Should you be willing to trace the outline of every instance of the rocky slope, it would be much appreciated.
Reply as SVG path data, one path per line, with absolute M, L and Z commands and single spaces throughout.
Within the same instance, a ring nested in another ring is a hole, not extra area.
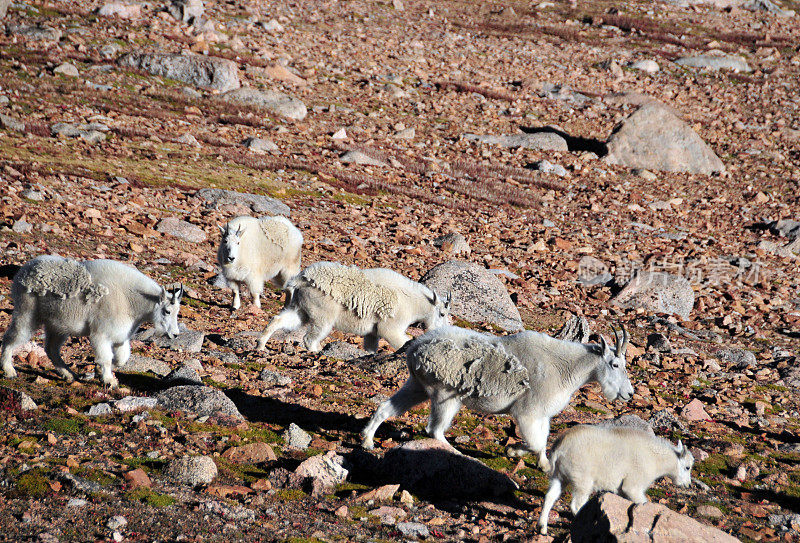
M 15 360 L 21 378 L 1 381 L 0 540 L 185 540 L 387 540 L 422 538 L 470 541 L 537 539 L 533 532 L 547 480 L 530 457 L 518 463 L 503 454 L 518 439 L 508 420 L 461 411 L 450 433 L 453 443 L 472 459 L 454 460 L 427 443 L 397 446 L 423 435 L 427 409 L 419 409 L 381 427 L 375 454 L 360 451 L 357 434 L 378 403 L 405 381 L 404 366 L 391 356 L 345 360 L 358 340 L 335 332 L 327 355 L 310 355 L 290 337 L 273 339 L 264 353 L 254 352 L 255 336 L 281 305 L 279 293 L 268 294 L 263 313 L 251 307 L 231 314 L 231 293 L 213 285 L 217 225 L 239 214 L 288 214 L 305 235 L 304 260 L 391 267 L 416 279 L 451 259 L 475 263 L 462 286 L 458 323 L 493 332 L 523 326 L 555 333 L 572 314 L 583 315 L 597 332 L 625 322 L 633 337 L 628 360 L 636 395 L 629 404 L 608 404 L 596 387 L 586 387 L 554 422 L 554 430 L 630 412 L 648 421 L 659 435 L 684 441 L 695 453 L 697 484 L 683 491 L 663 481 L 650 490 L 650 499 L 745 541 L 791 541 L 799 537 L 800 455 L 798 230 L 800 187 L 800 36 L 795 1 L 573 2 L 270 1 L 106 3 L 98 1 L 0 2 L 0 330 L 8 326 L 13 306 L 8 294 L 15 266 L 43 253 L 126 260 L 163 284 L 181 280 L 188 288 L 180 320 L 190 330 L 171 343 L 140 336 L 118 390 L 103 390 L 96 379 L 65 385 L 35 342 Z M 71 340 L 63 355 L 81 373 L 93 374 L 92 352 L 86 340 Z M 419 465 L 419 450 L 431 450 L 425 471 L 450 482 L 436 486 L 407 473 Z M 568 534 L 572 516 L 561 502 L 549 536 L 560 540 Z M 511 296 L 485 302 L 479 293 L 497 292 L 498 280 Z M 504 321 L 494 322 L 486 307 L 503 307 Z M 245 198 L 209 187 L 258 195 Z M 28 393 L 35 409 L 14 390 Z

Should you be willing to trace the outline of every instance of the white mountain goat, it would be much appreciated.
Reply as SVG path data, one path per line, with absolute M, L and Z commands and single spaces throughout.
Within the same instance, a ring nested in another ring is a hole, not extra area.
M 374 433 L 381 423 L 390 417 L 398 416 L 428 399 L 431 403 L 427 433 L 433 437 L 446 443 L 445 433 L 462 404 L 481 413 L 508 413 L 516 422 L 525 446 L 510 448 L 509 453 L 515 456 L 530 451 L 539 454 L 539 466 L 547 471 L 546 443 L 550 427 L 550 419 L 564 409 L 575 392 L 587 383 L 598 382 L 609 401 L 620 398 L 626 401 L 632 397 L 633 390 L 626 371 L 625 352 L 629 338 L 624 328 L 622 338 L 617 337 L 615 349 L 611 350 L 602 336 L 600 345 L 578 343 L 555 339 L 547 335 L 530 331 L 499 337 L 456 327 L 445 327 L 425 334 L 406 346 L 406 358 L 410 376 L 400 390 L 380 405 L 362 432 L 364 449 L 372 449 Z
M 309 326 L 304 338 L 305 345 L 312 353 L 321 350 L 320 342 L 335 328 L 343 332 L 364 336 L 364 348 L 371 352 L 377 351 L 380 338 L 384 338 L 397 350 L 411 338 L 405 331 L 412 324 L 421 323 L 429 330 L 448 324 L 449 298 L 444 300 L 429 288 L 388 269 L 361 269 L 332 262 L 318 262 L 307 267 L 287 284 L 288 297 L 286 307 L 272 319 L 259 338 L 258 349 L 263 350 L 270 337 L 279 329 L 293 330 L 308 322 Z
M 254 305 L 261 308 L 260 296 L 263 292 L 265 282 L 269 281 L 279 288 L 284 288 L 289 279 L 300 271 L 303 235 L 287 218 L 280 216 L 257 218 L 242 216 L 233 219 L 224 226 L 219 226 L 222 237 L 217 253 L 217 258 L 223 277 L 232 290 L 234 295 L 232 306 L 234 310 L 241 307 L 240 289 L 246 286 L 252 297 Z
M 677 486 L 689 487 L 691 480 L 691 472 L 694 462 L 693 454 L 679 441 L 676 447 L 668 441 L 636 428 L 579 425 L 569 429 L 558 437 L 551 452 L 551 464 L 549 488 L 546 494 L 539 522 L 540 532 L 546 534 L 550 511 L 565 487 L 570 486 L 572 492 L 571 511 L 575 516 L 595 491 L 609 491 L 620 494 L 637 504 L 648 502 L 645 492 L 658 479 L 665 476 L 671 478 Z
M 0 360 L 6 378 L 14 378 L 13 355 L 15 349 L 26 342 L 40 326 L 45 329 L 45 350 L 60 376 L 71 382 L 76 377 L 61 358 L 60 350 L 68 337 L 88 336 L 94 350 L 96 366 L 101 370 L 102 383 L 116 388 L 118 382 L 112 372 L 112 360 L 116 367 L 124 366 L 130 355 L 130 339 L 144 321 L 154 323 L 156 332 L 173 337 L 178 334 L 178 314 L 183 288 L 180 284 L 167 290 L 131 266 L 111 260 L 78 261 L 54 255 L 36 257 L 24 265 L 15 276 L 11 288 L 11 295 L 14 305 L 11 323 L 4 336 Z

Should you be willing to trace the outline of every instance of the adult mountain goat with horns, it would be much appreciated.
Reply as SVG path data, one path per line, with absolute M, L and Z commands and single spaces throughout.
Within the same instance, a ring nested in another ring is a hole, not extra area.
M 602 336 L 599 345 L 558 340 L 545 334 L 530 331 L 499 337 L 456 327 L 444 327 L 423 335 L 408 344 L 405 349 L 410 376 L 401 389 L 380 405 L 362 432 L 362 446 L 372 449 L 374 435 L 379 425 L 389 417 L 398 416 L 428 399 L 431 403 L 427 433 L 435 438 L 447 443 L 444 433 L 463 404 L 476 411 L 486 413 L 509 413 L 516 422 L 525 447 L 509 449 L 509 453 L 518 454 L 529 451 L 539 454 L 539 465 L 544 471 L 550 467 L 545 452 L 551 418 L 563 410 L 577 390 L 587 383 L 598 382 L 606 398 L 629 400 L 634 393 L 627 374 L 625 355 L 629 337 L 624 328 L 612 351 Z
M 279 288 L 284 288 L 289 279 L 300 271 L 303 238 L 301 233 L 287 218 L 279 216 L 258 218 L 242 216 L 233 219 L 224 226 L 220 226 L 222 237 L 217 253 L 217 260 L 221 270 L 221 274 L 234 293 L 232 307 L 235 311 L 241 307 L 240 290 L 245 286 L 250 293 L 256 307 L 261 308 L 260 296 L 263 292 L 265 282 L 269 281 Z
M 422 323 L 428 330 L 448 324 L 449 298 L 444 300 L 429 288 L 388 269 L 362 269 L 333 262 L 318 262 L 307 267 L 287 284 L 288 300 L 284 309 L 272 319 L 259 338 L 258 348 L 263 350 L 271 336 L 280 329 L 293 330 L 304 324 L 309 325 L 303 341 L 312 353 L 321 350 L 320 342 L 335 328 L 343 332 L 363 336 L 365 349 L 371 352 L 377 351 L 380 338 L 385 338 L 396 350 L 412 338 L 405 331 L 413 323 Z
M 17 377 L 12 363 L 14 350 L 28 340 L 36 329 L 43 327 L 45 331 L 45 351 L 61 376 L 71 382 L 75 377 L 60 355 L 60 349 L 69 337 L 88 336 L 95 353 L 95 363 L 101 371 L 102 383 L 115 388 L 118 383 L 112 372 L 112 360 L 116 367 L 124 366 L 130 355 L 130 339 L 143 322 L 153 322 L 157 333 L 173 337 L 179 334 L 178 321 L 179 304 L 183 293 L 183 286 L 179 285 L 166 289 L 134 268 L 123 263 L 109 260 L 78 261 L 54 255 L 39 256 L 25 264 L 15 276 L 11 288 L 14 309 L 11 323 L 4 336 L 0 360 L 6 378 Z

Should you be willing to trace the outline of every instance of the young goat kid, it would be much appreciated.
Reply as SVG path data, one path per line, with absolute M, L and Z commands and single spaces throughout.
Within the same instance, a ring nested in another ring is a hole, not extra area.
M 240 291 L 244 286 L 248 289 L 256 307 L 261 308 L 260 296 L 263 292 L 265 282 L 269 281 L 279 288 L 284 288 L 289 279 L 300 271 L 301 253 L 303 238 L 299 230 L 286 218 L 279 216 L 259 218 L 241 216 L 233 219 L 224 226 L 220 226 L 222 237 L 217 253 L 217 259 L 223 277 L 232 290 L 234 295 L 232 307 L 235 311 L 241 307 Z
M 13 355 L 15 349 L 26 342 L 39 327 L 45 327 L 45 350 L 60 376 L 71 382 L 75 377 L 60 355 L 60 349 L 69 337 L 88 336 L 94 350 L 96 366 L 101 370 L 102 383 L 114 388 L 118 383 L 112 372 L 112 360 L 116 367 L 124 366 L 130 355 L 130 339 L 143 322 L 153 322 L 157 333 L 174 337 L 179 333 L 178 314 L 183 288 L 180 284 L 168 291 L 131 266 L 111 260 L 78 261 L 54 255 L 39 256 L 25 264 L 15 276 L 11 288 L 11 295 L 14 305 L 11 323 L 4 336 L 0 360 L 6 378 L 14 378 Z
M 321 341 L 335 328 L 344 332 L 363 336 L 365 349 L 371 352 L 377 351 L 380 338 L 384 338 L 397 350 L 410 339 L 405 330 L 414 323 L 421 323 L 429 330 L 448 324 L 449 299 L 443 300 L 429 288 L 388 269 L 362 269 L 333 262 L 318 262 L 307 267 L 287 284 L 288 299 L 285 308 L 272 319 L 259 338 L 258 349 L 263 350 L 271 336 L 280 329 L 295 330 L 305 323 L 310 324 L 303 340 L 306 346 L 312 353 L 321 350 Z
M 594 491 L 609 491 L 620 494 L 637 504 L 648 502 L 645 492 L 658 479 L 665 476 L 671 478 L 677 486 L 688 487 L 691 481 L 691 471 L 694 461 L 692 454 L 679 441 L 676 447 L 668 441 L 636 428 L 579 425 L 566 431 L 557 438 L 552 450 L 549 488 L 545 497 L 539 524 L 541 534 L 546 534 L 550 511 L 565 487 L 571 486 L 572 492 L 571 511 L 575 516 Z
M 523 447 L 510 449 L 509 454 L 516 455 L 529 451 L 539 454 L 539 466 L 547 471 L 546 443 L 550 427 L 550 419 L 564 409 L 575 392 L 587 383 L 599 382 L 606 398 L 629 400 L 634 393 L 626 371 L 625 352 L 629 338 L 625 329 L 612 352 L 602 336 L 600 345 L 562 341 L 540 333 L 528 331 L 501 337 L 492 336 L 457 327 L 445 327 L 425 334 L 406 345 L 406 355 L 410 376 L 401 389 L 379 407 L 362 432 L 364 448 L 371 449 L 375 432 L 381 423 L 390 417 L 398 416 L 428 399 L 431 403 L 427 433 L 433 437 L 446 443 L 445 433 L 462 404 L 481 413 L 508 413 L 515 420 L 525 443 Z

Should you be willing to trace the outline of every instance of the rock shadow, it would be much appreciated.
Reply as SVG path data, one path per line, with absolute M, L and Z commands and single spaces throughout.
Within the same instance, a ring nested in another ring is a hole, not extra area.
M 520 127 L 520 130 L 528 134 L 545 133 L 552 133 L 562 137 L 567 143 L 569 152 L 580 152 L 585 151 L 592 152 L 600 157 L 604 156 L 608 153 L 608 149 L 606 143 L 599 140 L 572 136 L 562 131 L 552 127 Z

